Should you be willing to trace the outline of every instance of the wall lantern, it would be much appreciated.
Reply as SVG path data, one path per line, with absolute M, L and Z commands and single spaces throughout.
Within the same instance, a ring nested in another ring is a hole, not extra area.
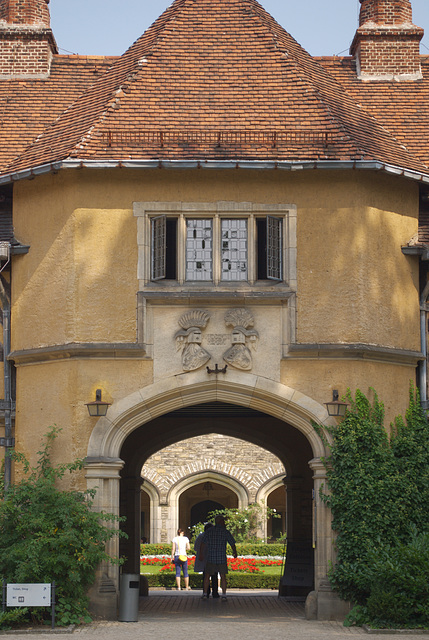
M 326 405 L 329 416 L 340 417 L 344 417 L 349 403 L 341 402 L 339 399 L 339 394 L 337 390 L 333 390 L 333 397 L 332 401 L 324 403 Z
M 95 401 L 86 404 L 90 417 L 96 417 L 105 416 L 109 407 L 111 403 L 104 402 L 101 398 L 102 394 L 101 389 L 96 389 L 96 396 Z

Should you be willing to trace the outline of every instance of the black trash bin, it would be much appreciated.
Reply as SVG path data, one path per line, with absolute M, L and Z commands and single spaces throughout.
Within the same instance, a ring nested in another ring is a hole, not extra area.
M 140 574 L 135 574 L 123 573 L 121 576 L 120 590 L 119 613 L 118 620 L 124 622 L 138 622 L 139 592 L 140 594 Z

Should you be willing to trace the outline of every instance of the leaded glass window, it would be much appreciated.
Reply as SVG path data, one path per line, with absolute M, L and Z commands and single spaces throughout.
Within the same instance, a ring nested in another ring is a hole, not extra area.
M 270 216 L 267 216 L 266 220 L 267 230 L 267 257 L 267 261 L 266 270 L 268 279 L 281 280 L 282 276 L 282 262 L 281 258 L 282 252 L 282 220 L 278 218 Z
M 247 280 L 248 263 L 247 244 L 248 246 L 247 223 L 247 219 L 222 219 L 221 224 L 221 281 L 240 281 Z
M 284 217 L 264 215 L 233 217 L 221 216 L 216 217 L 164 215 L 151 218 L 151 280 L 157 281 L 162 279 L 183 282 L 206 282 L 219 283 L 272 280 L 281 282 L 283 278 L 283 225 Z
M 212 271 L 213 230 L 212 219 L 186 219 L 186 281 L 209 281 L 213 279 Z

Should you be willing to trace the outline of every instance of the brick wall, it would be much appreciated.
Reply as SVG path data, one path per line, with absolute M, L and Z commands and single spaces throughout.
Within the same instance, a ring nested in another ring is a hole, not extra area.
M 399 24 L 412 23 L 412 9 L 410 0 L 361 0 L 360 21 L 360 26 L 368 22 L 373 22 L 380 25 L 395 25 Z
M 179 466 L 184 465 L 193 459 L 202 459 L 207 457 L 219 459 L 227 463 L 233 464 L 244 469 L 249 473 L 265 469 L 268 465 L 281 463 L 279 459 L 268 451 L 248 442 L 217 434 L 210 434 L 185 440 L 166 448 L 151 456 L 143 467 L 143 471 L 151 467 L 155 467 L 160 475 L 169 475 Z
M 48 5 L 49 0 L 0 0 L 0 79 L 42 79 L 49 76 L 53 54 L 57 53 L 57 47 L 50 26 L 50 19 Z
M 419 46 L 420 38 L 411 38 L 409 34 L 400 35 L 388 33 L 384 34 L 380 31 L 372 32 L 361 33 L 360 41 L 355 55 L 358 55 L 361 74 L 366 74 L 370 76 L 385 75 L 414 75 L 420 73 L 420 59 Z
M 10 24 L 21 25 L 37 25 L 50 28 L 50 18 L 48 6 L 50 0 L 0 0 L 0 20 L 4 20 Z
M 351 54 L 356 58 L 358 74 L 362 79 L 379 80 L 395 79 L 400 80 L 413 80 L 421 78 L 420 52 L 420 41 L 423 36 L 424 30 L 412 24 L 412 9 L 410 0 L 361 0 L 360 24 L 350 49 Z
M 9 31 L 6 33 L 0 31 L 0 78 L 14 78 L 18 79 L 33 78 L 45 78 L 49 76 L 50 68 L 53 52 L 49 34 L 29 32 L 13 32 Z

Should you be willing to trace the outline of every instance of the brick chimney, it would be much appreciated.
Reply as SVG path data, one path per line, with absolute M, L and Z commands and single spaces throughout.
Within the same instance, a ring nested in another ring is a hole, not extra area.
M 355 57 L 357 65 L 357 72 L 360 79 L 372 81 L 383 80 L 412 81 L 421 78 L 420 53 L 419 45 L 424 33 L 423 29 L 414 25 L 412 21 L 412 9 L 410 0 L 360 0 L 361 5 L 359 25 L 350 49 L 351 55 Z
M 57 46 L 50 25 L 49 0 L 0 0 L 0 79 L 44 79 L 49 77 L 51 63 L 53 54 L 57 53 Z

